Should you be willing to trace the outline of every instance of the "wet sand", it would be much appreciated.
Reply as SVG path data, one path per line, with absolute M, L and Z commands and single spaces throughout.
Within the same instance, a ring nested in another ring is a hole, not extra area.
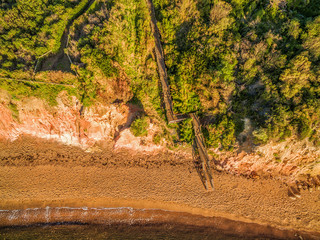
M 160 209 L 206 217 L 210 217 L 212 223 L 211 216 L 251 224 L 258 224 L 264 226 L 262 233 L 268 230 L 270 235 L 274 235 L 274 229 L 291 230 L 303 236 L 304 232 L 315 232 L 306 238 L 320 239 L 320 192 L 302 192 L 302 199 L 292 200 L 287 197 L 287 186 L 278 180 L 268 179 L 255 180 L 223 173 L 214 172 L 215 191 L 209 192 L 204 190 L 195 170 L 189 167 L 190 158 L 184 160 L 174 155 L 166 155 L 170 158 L 167 162 L 160 164 L 112 164 L 102 165 L 97 163 L 88 165 L 73 163 L 62 163 L 57 156 L 58 164 L 38 161 L 38 163 L 29 165 L 20 163 L 27 160 L 15 158 L 16 163 L 20 161 L 19 166 L 7 166 L 3 164 L 0 168 L 0 210 L 12 210 L 32 208 L 77 207 L 99 208 L 122 207 L 131 207 L 137 209 Z M 11 218 L 9 222 L 9 216 L 3 213 L 0 217 L 0 225 L 26 224 L 22 218 Z M 153 157 L 133 155 L 128 152 L 119 154 L 119 156 L 125 157 L 124 162 L 134 163 L 137 156 L 140 162 L 146 162 L 146 158 L 153 159 Z M 245 232 L 252 231 L 255 235 L 257 227 L 248 227 Z M 192 220 L 192 224 L 200 224 L 200 220 Z M 219 225 L 228 229 L 229 224 L 225 223 Z M 10 161 L 7 152 L 6 161 Z M 276 236 L 281 237 L 278 232 Z
M 265 239 L 273 238 L 282 239 L 296 239 L 298 235 L 305 239 L 317 239 L 317 234 L 302 232 L 283 230 L 253 223 L 247 223 L 219 217 L 206 217 L 199 215 L 163 210 L 152 209 L 116 208 L 91 208 L 83 207 L 79 208 L 59 207 L 47 208 L 30 208 L 22 210 L 10 210 L 0 211 L 0 215 L 1 219 L 7 219 L 8 225 L 0 226 L 0 238 L 2 232 L 14 233 L 16 229 L 24 229 L 43 226 L 51 227 L 57 225 L 71 225 L 108 226 L 112 228 L 121 226 L 128 229 L 137 227 L 143 229 L 147 227 L 158 227 L 160 232 L 169 230 L 168 234 L 176 233 L 177 229 L 184 230 L 188 228 L 196 237 L 201 231 L 204 236 L 214 233 L 219 234 L 221 238 L 208 238 L 211 239 L 226 239 L 226 236 L 233 236 L 237 239 L 243 239 L 259 237 Z

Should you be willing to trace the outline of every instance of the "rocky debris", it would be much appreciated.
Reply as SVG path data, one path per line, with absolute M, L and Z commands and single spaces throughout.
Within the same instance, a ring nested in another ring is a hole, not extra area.
M 283 142 L 270 142 L 264 145 L 258 146 L 248 146 L 248 148 L 244 148 L 239 141 L 232 152 L 222 151 L 218 148 L 210 148 L 208 150 L 214 159 L 214 163 L 218 166 L 220 171 L 225 171 L 237 175 L 253 178 L 270 178 L 268 177 L 279 179 L 286 183 L 291 183 L 298 179 L 298 176 L 307 174 L 316 175 L 320 173 L 320 163 L 318 160 L 320 156 L 320 148 L 314 146 L 306 140 L 300 141 L 294 137 Z M 306 185 L 305 188 L 309 189 Z
M 320 175 L 316 175 L 318 176 L 314 176 L 312 177 L 313 183 L 316 187 L 317 190 L 320 190 Z
M 289 186 L 288 191 L 288 197 L 292 199 L 301 198 L 301 196 L 300 192 L 303 190 L 307 191 L 312 192 L 316 190 L 320 190 L 320 175 L 310 176 L 312 175 L 308 174 L 306 175 L 301 175 L 299 179 L 295 181 L 295 185 L 293 186 Z
M 298 188 L 294 187 L 295 186 L 290 186 L 288 189 L 288 194 L 289 198 L 293 199 L 300 198 L 301 198 L 301 194 Z
M 292 192 L 291 188 L 288 188 L 288 197 L 293 200 L 296 200 L 296 195 Z

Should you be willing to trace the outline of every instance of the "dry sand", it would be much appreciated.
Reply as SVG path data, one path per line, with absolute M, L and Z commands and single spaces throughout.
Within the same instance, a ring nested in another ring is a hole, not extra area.
M 86 153 L 79 149 L 63 146 L 56 143 L 44 142 L 33 139 L 21 139 L 15 143 L 0 143 L 0 157 L 1 161 L 0 172 L 0 209 L 22 209 L 38 207 L 109 207 L 131 207 L 141 209 L 162 209 L 201 215 L 208 217 L 220 217 L 248 223 L 255 223 L 282 229 L 289 229 L 301 232 L 305 231 L 317 233 L 312 239 L 320 239 L 320 191 L 314 192 L 303 191 L 301 199 L 292 200 L 287 197 L 287 186 L 278 180 L 268 179 L 255 180 L 223 173 L 214 172 L 215 191 L 209 192 L 204 190 L 195 170 L 191 168 L 191 159 L 168 153 L 160 153 L 154 156 L 134 155 L 129 152 L 113 153 L 106 151 L 100 154 L 94 154 Z M 5 225 L 9 223 L 5 218 L 0 219 L 0 224 Z M 45 158 L 49 153 L 55 156 Z M 77 162 L 71 159 L 79 159 Z

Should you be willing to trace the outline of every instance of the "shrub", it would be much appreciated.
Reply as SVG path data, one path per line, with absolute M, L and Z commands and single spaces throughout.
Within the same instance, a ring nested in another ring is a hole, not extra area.
M 157 134 L 154 134 L 153 139 L 153 143 L 156 144 L 160 144 L 161 139 L 161 135 L 159 133 L 155 133 Z
M 131 124 L 130 129 L 134 136 L 139 137 L 147 136 L 148 134 L 149 120 L 146 116 L 139 118 L 135 119 L 135 121 Z
M 219 121 L 218 119 L 216 124 L 214 124 L 208 125 L 205 133 L 207 145 L 216 148 L 220 146 L 224 149 L 228 150 L 232 150 L 231 149 L 235 142 L 235 126 L 234 122 L 232 118 L 226 115 L 223 115 Z
M 192 124 L 192 119 L 190 118 L 186 120 L 179 124 L 180 128 L 180 140 L 183 141 L 190 143 L 191 143 L 194 137 L 194 132 Z
M 253 131 L 254 143 L 257 144 L 263 144 L 267 142 L 268 141 L 268 137 L 267 130 L 263 128 L 259 128 L 259 129 Z

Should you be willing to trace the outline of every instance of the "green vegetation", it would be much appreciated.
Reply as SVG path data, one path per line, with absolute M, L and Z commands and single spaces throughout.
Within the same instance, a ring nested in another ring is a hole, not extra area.
M 17 1 L 11 1 L 0 8 L 0 76 L 12 76 L 12 72 L 24 72 L 28 73 L 32 72 L 37 58 L 50 51 L 57 52 L 60 46 L 60 40 L 67 25 L 83 8 L 87 4 L 88 0 L 63 1 L 35 0 L 21 0 Z
M 153 137 L 153 143 L 158 145 L 159 143 L 160 145 L 161 139 L 161 135 L 158 133 L 156 133 Z
M 240 133 L 244 127 L 242 119 L 250 118 L 254 128 L 253 134 L 257 144 L 265 143 L 270 140 L 281 141 L 293 135 L 303 138 L 316 139 L 320 134 L 318 130 L 320 117 L 319 59 L 320 55 L 320 0 L 303 1 L 233 0 L 224 1 L 218 0 L 185 0 L 181 1 L 155 0 L 154 2 L 164 45 L 165 56 L 172 89 L 175 111 L 183 113 L 196 110 L 213 115 L 205 133 L 208 146 L 220 147 L 227 149 L 234 144 L 236 135 Z M 180 126 L 185 129 L 185 122 Z
M 207 122 L 204 131 L 207 145 L 231 151 L 238 135 L 244 130 L 244 118 L 250 119 L 254 144 L 264 144 L 271 140 L 282 141 L 292 136 L 312 141 L 315 145 L 319 145 L 320 99 L 320 0 L 303 1 L 297 0 L 277 1 L 268 0 L 153 0 L 162 40 L 175 113 L 186 113 L 198 110 Z M 30 78 L 36 58 L 51 50 L 58 51 L 61 37 L 69 21 L 76 19 L 70 28 L 70 37 L 68 52 L 74 64 L 72 68 L 80 75 L 75 78 L 57 78 L 56 82 L 72 83 L 77 87 L 68 91 L 81 99 L 82 103 L 87 106 L 97 101 L 109 103 L 129 102 L 141 105 L 147 116 L 163 122 L 164 114 L 162 106 L 157 67 L 153 53 L 154 43 L 150 28 L 150 18 L 145 0 L 96 0 L 84 14 L 82 10 L 88 1 L 79 1 L 20 0 L 8 2 L 0 6 L 0 76 L 7 76 Z M 17 98 L 21 96 L 36 96 L 44 98 L 54 105 L 56 95 L 65 87 L 18 83 L 0 80 L 0 87 L 6 89 Z M 181 141 L 191 142 L 193 137 L 192 125 L 190 120 L 171 126 L 178 129 Z M 135 120 L 131 130 L 141 136 L 144 127 L 143 118 Z M 165 129 L 153 141 L 160 142 L 159 136 L 165 136 Z M 53 79 L 52 75 L 41 73 L 45 79 Z
M 154 59 L 152 59 L 153 39 L 150 29 L 149 22 L 149 15 L 145 0 L 137 0 L 133 1 L 125 0 L 117 1 L 97 1 L 85 15 L 77 20 L 72 28 L 72 35 L 71 42 L 76 48 L 69 47 L 74 60 L 86 64 L 86 70 L 92 73 L 92 80 L 96 89 L 97 96 L 107 102 L 127 102 L 134 96 L 143 106 L 147 114 L 155 116 L 162 113 L 158 84 L 158 80 L 157 71 Z M 85 28 L 87 33 L 82 33 Z M 77 59 L 76 55 L 82 56 Z M 81 33 L 82 37 L 78 37 Z
M 69 95 L 73 95 L 78 96 L 77 90 L 75 88 L 56 85 L 49 85 L 29 82 L 22 82 L 7 80 L 0 79 L 0 88 L 6 90 L 11 95 L 13 99 L 18 100 L 24 97 L 28 97 L 32 96 L 37 97 L 44 99 L 51 105 L 56 105 L 56 99 L 58 95 L 61 91 L 66 90 Z M 10 106 L 10 108 L 14 114 L 16 110 L 15 105 Z
M 148 134 L 149 120 L 146 116 L 143 117 L 134 119 L 136 120 L 131 124 L 130 129 L 134 136 L 139 137 L 147 136 Z
M 230 150 L 232 149 L 235 143 L 235 125 L 230 115 L 222 115 L 220 119 L 217 120 L 215 124 L 211 124 L 205 129 L 207 130 L 205 133 L 206 138 L 206 142 L 208 146 L 212 146 L 216 148 L 220 146 L 225 149 Z
M 19 112 L 16 105 L 14 103 L 10 102 L 9 107 L 10 111 L 11 109 L 13 119 L 20 121 L 19 120 Z

